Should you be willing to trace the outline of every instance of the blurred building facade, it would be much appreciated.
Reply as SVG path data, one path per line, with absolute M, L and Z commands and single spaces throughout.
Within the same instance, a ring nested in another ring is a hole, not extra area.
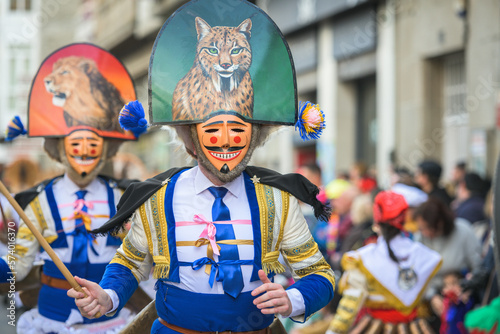
M 327 179 L 333 177 L 332 173 L 348 169 L 354 162 L 361 161 L 376 168 L 382 186 L 388 186 L 390 167 L 403 166 L 413 170 L 421 160 L 428 158 L 439 160 L 444 166 L 444 178 L 448 178 L 453 166 L 459 161 L 466 161 L 471 169 L 483 175 L 492 175 L 500 147 L 500 110 L 498 99 L 500 88 L 500 0 L 477 1 L 459 0 L 442 1 L 422 0 L 354 0 L 262 0 L 257 2 L 276 22 L 287 38 L 295 60 L 299 95 L 318 101 L 327 115 L 327 131 L 315 146 L 317 160 L 327 173 Z
M 327 128 L 320 140 L 303 143 L 291 128 L 280 130 L 263 148 L 255 152 L 252 163 L 285 172 L 293 171 L 299 164 L 317 161 L 323 169 L 325 182 L 331 180 L 338 172 L 346 170 L 355 162 L 362 161 L 376 169 L 382 186 L 387 185 L 391 166 L 402 166 L 412 169 L 424 158 L 434 158 L 443 164 L 446 175 L 457 161 L 464 160 L 478 173 L 491 176 L 500 148 L 500 109 L 498 101 L 500 84 L 500 0 L 445 0 L 254 0 L 277 23 L 288 41 L 295 62 L 299 99 L 318 102 L 326 114 Z M 154 40 L 163 23 L 185 0 L 44 0 L 40 6 L 42 13 L 51 13 L 50 20 L 41 25 L 38 44 L 40 60 L 59 47 L 72 42 L 90 41 L 109 50 L 122 60 L 134 79 L 139 100 L 147 106 L 147 70 Z M 176 146 L 171 144 L 168 131 L 152 130 L 135 143 L 127 143 L 122 150 L 136 154 L 152 172 L 190 163 Z
M 40 56 L 40 28 L 44 19 L 44 14 L 41 10 L 40 0 L 9 0 L 0 2 L 0 125 L 0 137 L 3 143 L 4 132 L 11 119 L 18 114 L 25 123 L 28 98 L 32 78 L 38 67 Z M 36 160 L 40 157 L 40 140 L 31 140 L 22 139 L 11 144 L 0 144 L 0 165 L 8 164 L 17 158 L 26 157 Z

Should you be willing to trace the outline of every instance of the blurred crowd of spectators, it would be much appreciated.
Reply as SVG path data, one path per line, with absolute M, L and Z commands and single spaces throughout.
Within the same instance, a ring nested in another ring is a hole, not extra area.
M 440 183 L 443 169 L 438 162 L 428 160 L 420 162 L 414 174 L 404 168 L 394 168 L 389 190 L 403 195 L 408 205 L 404 230 L 405 235 L 442 255 L 442 266 L 426 289 L 419 312 L 428 320 L 436 333 L 468 333 L 463 324 L 465 316 L 469 311 L 489 303 L 499 295 L 495 268 L 492 229 L 492 207 L 491 182 L 468 170 L 465 163 L 457 163 L 450 180 L 445 184 Z M 301 166 L 298 171 L 321 189 L 319 198 L 332 206 L 333 213 L 329 221 L 318 221 L 308 207 L 304 205 L 303 211 L 319 248 L 334 270 L 338 279 L 342 274 L 341 258 L 347 252 L 377 241 L 373 219 L 373 201 L 377 193 L 381 191 L 376 182 L 376 175 L 362 163 L 355 163 L 348 173 L 341 173 L 337 178 L 326 185 L 321 185 L 321 169 L 315 164 Z M 341 295 L 337 293 L 332 303 L 319 314 L 304 324 L 285 322 L 289 331 L 294 334 L 325 333 L 338 305 Z

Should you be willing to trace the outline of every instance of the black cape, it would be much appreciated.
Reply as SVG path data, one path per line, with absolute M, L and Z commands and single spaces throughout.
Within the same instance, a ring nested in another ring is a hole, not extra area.
M 60 175 L 52 179 L 45 180 L 31 188 L 19 193 L 14 196 L 15 199 L 23 210 L 27 207 L 27 205 L 35 199 L 45 188 L 52 180 L 62 177 L 64 175 Z M 140 182 L 137 180 L 130 180 L 126 179 L 118 180 L 108 176 L 100 175 L 97 177 L 101 178 L 108 183 L 112 182 L 116 183 L 117 187 L 124 190 L 128 188 L 128 186 L 134 182 Z
M 290 193 L 299 200 L 312 206 L 316 217 L 322 220 L 328 220 L 331 210 L 329 205 L 321 203 L 316 197 L 319 192 L 318 188 L 304 177 L 302 175 L 293 173 L 283 175 L 272 170 L 260 167 L 251 166 L 247 166 L 245 171 L 251 178 L 255 176 L 258 178 L 260 183 L 271 186 Z M 101 235 L 107 234 L 108 232 L 115 233 L 119 231 L 124 223 L 128 221 L 132 214 L 157 191 L 162 187 L 162 182 L 185 169 L 193 168 L 191 167 L 183 167 L 170 169 L 143 182 L 133 183 L 128 187 L 118 203 L 116 215 L 100 228 L 91 231 L 91 233 Z

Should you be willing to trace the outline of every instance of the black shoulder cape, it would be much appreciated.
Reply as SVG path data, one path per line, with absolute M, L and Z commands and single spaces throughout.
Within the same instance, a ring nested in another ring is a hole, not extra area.
M 27 205 L 37 197 L 39 193 L 43 191 L 48 184 L 55 179 L 62 177 L 62 174 L 52 179 L 45 180 L 31 188 L 19 193 L 14 196 L 15 199 L 23 210 L 27 207 Z M 140 182 L 137 180 L 131 180 L 125 179 L 117 180 L 108 176 L 101 175 L 97 176 L 101 178 L 108 183 L 115 183 L 118 188 L 123 190 L 127 189 L 129 185 L 135 182 Z
M 271 186 L 290 193 L 301 201 L 313 206 L 315 215 L 318 219 L 327 220 L 331 212 L 331 207 L 320 202 L 316 197 L 319 192 L 318 188 L 304 177 L 302 175 L 293 173 L 284 175 L 266 168 L 252 166 L 248 166 L 244 171 L 251 177 L 258 177 L 260 183 Z M 108 232 L 115 233 L 119 231 L 124 223 L 130 218 L 135 211 L 157 191 L 162 187 L 162 182 L 183 170 L 192 167 L 185 167 L 181 168 L 174 168 L 160 174 L 143 182 L 133 183 L 128 187 L 118 203 L 116 215 L 100 228 L 91 231 L 91 233 L 99 235 L 107 234 Z

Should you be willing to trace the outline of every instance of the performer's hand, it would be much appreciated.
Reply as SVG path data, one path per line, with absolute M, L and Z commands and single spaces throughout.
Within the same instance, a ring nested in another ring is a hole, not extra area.
M 72 298 L 75 298 L 76 305 L 83 316 L 90 319 L 94 318 L 99 311 L 101 315 L 103 315 L 110 311 L 113 307 L 111 299 L 104 289 L 94 282 L 75 276 L 75 279 L 88 296 L 86 298 L 84 294 L 73 289 L 68 290 L 67 295 Z
M 260 309 L 263 314 L 274 314 L 278 313 L 287 318 L 292 313 L 292 307 L 291 302 L 283 286 L 277 283 L 272 283 L 263 270 L 259 270 L 258 275 L 263 284 L 251 292 L 252 296 L 262 295 L 255 299 L 253 303 Z

